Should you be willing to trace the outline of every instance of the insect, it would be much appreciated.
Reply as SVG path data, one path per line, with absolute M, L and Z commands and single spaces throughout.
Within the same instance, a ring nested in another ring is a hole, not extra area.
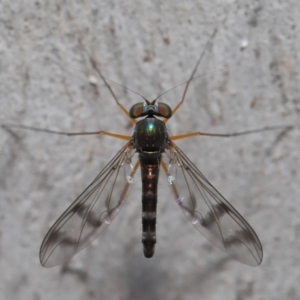
M 174 136 L 169 136 L 166 126 L 167 121 L 175 114 L 183 103 L 190 83 L 194 76 L 206 50 L 210 45 L 216 32 L 215 30 L 201 54 L 189 79 L 185 84 L 185 88 L 181 100 L 173 110 L 166 104 L 158 101 L 158 97 L 152 101 L 145 100 L 132 106 L 129 111 L 119 102 L 108 82 L 97 67 L 96 62 L 91 58 L 91 62 L 121 109 L 135 125 L 132 137 L 103 131 L 94 132 L 76 133 L 61 132 L 20 125 L 3 125 L 3 127 L 15 127 L 70 136 L 98 134 L 115 137 L 126 141 L 126 143 L 83 192 L 60 217 L 54 224 L 44 238 L 40 250 L 40 263 L 46 267 L 52 267 L 64 263 L 92 242 L 112 221 L 117 215 L 123 206 L 129 194 L 133 179 L 140 168 L 142 181 L 142 240 L 145 257 L 151 258 L 154 254 L 156 240 L 156 216 L 158 179 L 161 169 L 165 176 L 175 201 L 180 208 L 196 229 L 214 245 L 242 263 L 253 266 L 259 265 L 263 257 L 263 249 L 258 237 L 249 224 L 211 184 L 175 143 L 176 140 L 198 136 L 229 137 L 270 130 L 286 128 L 288 126 L 267 127 L 260 129 L 228 134 L 218 134 L 197 132 Z

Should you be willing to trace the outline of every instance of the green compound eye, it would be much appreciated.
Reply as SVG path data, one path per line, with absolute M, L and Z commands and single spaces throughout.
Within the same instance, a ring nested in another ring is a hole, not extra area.
M 167 118 L 170 118 L 172 115 L 172 111 L 170 107 L 166 104 L 164 103 L 150 104 L 146 104 L 141 102 L 132 106 L 129 112 L 129 116 L 134 119 L 140 117 L 149 115 Z
M 172 115 L 172 110 L 167 104 L 163 103 L 159 103 L 157 104 L 158 106 L 158 111 L 159 115 L 165 118 L 170 118 Z
M 138 103 L 132 106 L 129 112 L 129 116 L 134 119 L 139 117 L 143 114 L 144 110 L 144 103 L 140 102 L 141 103 Z

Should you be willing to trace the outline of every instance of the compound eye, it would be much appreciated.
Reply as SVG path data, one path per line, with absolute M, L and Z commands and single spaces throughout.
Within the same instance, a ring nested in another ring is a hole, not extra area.
M 162 117 L 167 118 L 171 118 L 172 114 L 172 110 L 167 104 L 163 103 L 159 103 L 157 104 L 158 106 L 158 112 Z
M 140 117 L 144 111 L 144 103 L 140 102 L 141 103 L 138 103 L 132 106 L 130 110 L 129 109 L 129 114 L 130 118 L 134 118 L 133 119 Z

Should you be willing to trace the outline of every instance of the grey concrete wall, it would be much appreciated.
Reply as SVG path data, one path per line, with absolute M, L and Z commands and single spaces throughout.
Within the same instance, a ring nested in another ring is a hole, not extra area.
M 155 256 L 150 260 L 143 258 L 141 241 L 141 215 L 140 192 L 134 193 L 116 220 L 92 245 L 74 257 L 69 264 L 51 269 L 44 269 L 38 261 L 39 248 L 43 238 L 50 227 L 66 208 L 93 179 L 123 143 L 108 137 L 66 137 L 20 130 L 0 130 L 0 300 L 82 299 L 300 299 L 300 218 L 299 131 L 297 127 L 300 109 L 299 82 L 299 28 L 299 1 L 228 1 L 187 0 L 179 1 L 1 1 L 0 6 L 0 123 L 16 123 L 57 130 L 75 131 L 104 130 L 130 135 L 131 124 L 114 103 L 113 99 L 84 56 L 78 44 L 79 38 L 98 61 L 105 76 L 151 98 L 188 79 L 197 59 L 214 28 L 218 29 L 212 48 L 205 56 L 197 74 L 212 73 L 193 81 L 183 107 L 168 124 L 173 134 L 195 131 L 222 133 L 292 123 L 296 128 L 283 134 L 277 131 L 226 139 L 203 137 L 177 143 L 220 192 L 235 206 L 254 228 L 261 240 L 264 248 L 264 260 L 260 267 L 252 268 L 233 261 L 203 238 L 185 218 L 162 185 L 158 207 L 157 244 Z M 134 94 L 117 86 L 111 85 L 120 100 L 128 108 L 141 99 Z M 181 97 L 183 88 L 177 88 L 160 99 L 174 107 Z

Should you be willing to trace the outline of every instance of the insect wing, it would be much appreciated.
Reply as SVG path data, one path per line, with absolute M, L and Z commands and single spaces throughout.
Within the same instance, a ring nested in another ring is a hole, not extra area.
M 134 151 L 130 142 L 128 142 L 105 167 L 94 180 L 60 217 L 51 228 L 44 239 L 40 249 L 40 260 L 42 265 L 46 267 L 52 267 L 63 263 L 67 261 L 74 255 L 92 242 L 110 223 L 116 216 L 124 204 L 129 192 L 129 189 L 133 181 L 133 177 L 138 167 L 138 163 L 133 167 L 131 161 Z
M 168 182 L 170 186 L 176 202 L 197 230 L 201 233 L 213 244 L 231 256 L 238 261 L 247 265 L 256 266 L 260 264 L 262 260 L 263 254 L 262 246 L 255 232 L 247 222 L 236 210 L 209 182 L 204 176 L 179 148 L 172 142 L 170 147 L 167 151 L 162 165 L 168 177 Z M 167 161 L 165 160 L 167 155 Z

